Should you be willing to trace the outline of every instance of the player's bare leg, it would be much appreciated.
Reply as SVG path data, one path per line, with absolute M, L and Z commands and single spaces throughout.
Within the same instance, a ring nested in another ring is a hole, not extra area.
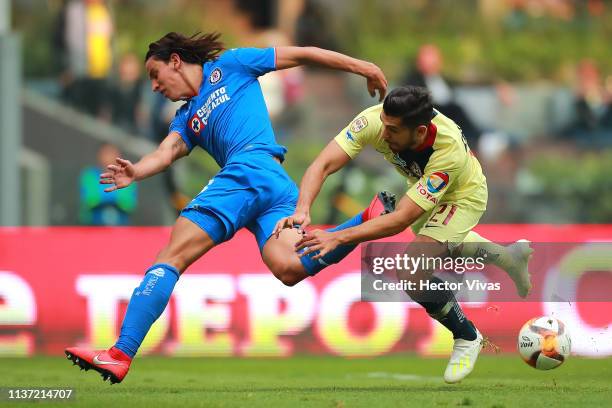
M 172 265 L 182 274 L 186 268 L 215 246 L 214 242 L 206 232 L 187 218 L 179 217 L 176 221 L 171 233 L 170 241 L 167 246 L 160 251 L 155 260 L 155 263 L 162 263 Z
M 80 347 L 70 347 L 65 350 L 66 357 L 85 370 L 93 369 L 99 372 L 105 381 L 109 379 L 111 383 L 121 382 L 128 372 L 132 359 L 150 328 L 166 307 L 174 287 L 180 275 L 190 265 L 215 245 L 209 235 L 198 226 L 186 218 L 179 217 L 174 225 L 168 245 L 157 256 L 154 265 L 148 269 L 142 282 L 134 291 L 124 318 L 120 336 L 116 344 L 108 350 L 96 350 Z
M 453 333 L 454 343 L 452 353 L 444 375 L 444 380 L 448 383 L 457 383 L 471 373 L 481 350 L 483 338 L 472 322 L 467 319 L 460 306 L 455 299 L 453 293 L 447 289 L 443 291 L 425 291 L 419 292 L 409 291 L 410 297 L 424 307 L 430 316 L 438 321 Z M 430 237 L 422 235 L 417 235 L 406 252 L 416 257 L 423 256 L 430 258 L 443 257 L 449 255 L 447 245 L 437 241 Z M 442 283 L 440 279 L 432 275 L 432 271 L 422 270 L 416 272 L 403 270 L 398 272 L 398 278 L 404 280 L 411 280 L 418 281 L 427 280 Z
M 292 286 L 309 276 L 300 260 L 295 248 L 295 244 L 301 239 L 302 235 L 296 228 L 282 230 L 278 239 L 271 237 L 266 243 L 262 252 L 262 257 L 265 263 L 274 276 L 287 286 Z
M 295 251 L 295 245 L 302 237 L 297 228 L 282 229 L 278 239 L 272 237 L 265 244 L 262 255 L 264 261 L 273 274 L 287 286 L 293 286 L 305 278 L 314 275 L 324 268 L 341 260 L 354 249 L 357 245 L 343 245 L 321 258 L 317 260 L 312 259 L 313 253 L 309 256 L 299 257 Z M 368 207 L 362 212 L 344 223 L 331 229 L 330 231 L 339 230 L 352 227 L 373 218 L 392 212 L 395 208 L 395 195 L 384 191 L 375 195 Z

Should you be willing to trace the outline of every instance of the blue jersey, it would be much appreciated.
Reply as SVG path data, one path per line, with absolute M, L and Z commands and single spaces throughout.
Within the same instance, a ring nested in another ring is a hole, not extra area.
M 195 145 L 199 145 L 210 154 L 221 167 L 237 158 L 240 153 L 250 151 L 264 151 L 282 160 L 287 149 L 277 144 L 259 83 L 257 77 L 276 69 L 275 52 L 274 48 L 261 49 L 253 48 L 240 48 L 226 51 L 215 61 L 206 62 L 203 66 L 203 80 L 198 94 L 177 110 L 176 115 L 170 126 L 170 132 L 174 131 L 179 133 L 191 151 Z

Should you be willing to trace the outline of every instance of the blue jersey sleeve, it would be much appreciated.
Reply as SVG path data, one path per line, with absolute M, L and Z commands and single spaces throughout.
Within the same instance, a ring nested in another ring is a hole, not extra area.
M 188 104 L 185 104 L 177 110 L 174 118 L 171 123 L 169 127 L 169 133 L 173 132 L 177 132 L 185 142 L 190 152 L 194 148 L 194 143 L 190 137 L 192 132 L 190 128 L 190 120 L 187 116 L 189 112 L 188 108 Z
M 254 77 L 258 77 L 276 69 L 276 52 L 274 48 L 267 48 L 263 49 L 257 48 L 238 48 L 230 51 L 237 61 L 242 65 L 246 72 Z

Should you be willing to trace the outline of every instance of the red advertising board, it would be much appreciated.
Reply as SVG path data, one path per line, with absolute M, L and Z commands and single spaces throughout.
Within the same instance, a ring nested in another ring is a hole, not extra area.
M 343 261 L 292 287 L 285 287 L 268 272 L 260 257 L 255 241 L 248 232 L 242 231 L 229 242 L 218 246 L 189 268 L 178 282 L 167 309 L 153 327 L 141 349 L 142 353 L 160 353 L 177 356 L 287 356 L 297 353 L 328 353 L 350 356 L 372 356 L 391 352 L 412 351 L 425 355 L 445 354 L 452 348 L 452 339 L 447 330 L 428 317 L 419 305 L 411 302 L 388 302 L 366 303 L 360 301 L 360 251 L 356 250 Z M 65 346 L 86 344 L 105 349 L 115 341 L 127 302 L 143 273 L 169 238 L 169 228 L 66 228 L 0 228 L 0 355 L 60 354 Z M 611 302 L 490 302 L 464 303 L 464 309 L 480 330 L 505 352 L 515 352 L 517 333 L 523 323 L 532 317 L 551 314 L 565 322 L 573 334 L 573 351 L 578 355 L 612 356 Z M 583 243 L 612 241 L 612 226 L 489 225 L 476 228 L 480 234 L 498 242 L 511 242 L 522 237 L 537 242 L 566 242 Z M 586 276 L 594 269 L 599 272 L 593 286 L 610 288 L 612 266 L 601 262 L 595 266 L 587 262 L 575 273 Z M 537 260 L 550 269 L 564 260 L 559 257 Z M 542 277 L 535 276 L 535 291 L 541 290 Z M 393 239 L 410 241 L 411 236 L 407 233 Z

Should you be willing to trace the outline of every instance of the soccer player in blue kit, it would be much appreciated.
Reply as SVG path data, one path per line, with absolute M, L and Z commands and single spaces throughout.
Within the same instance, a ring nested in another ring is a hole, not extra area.
M 100 176 L 102 184 L 111 185 L 104 191 L 113 191 L 162 172 L 178 159 L 188 154 L 196 146 L 203 148 L 215 159 L 221 169 L 202 190 L 183 210 L 173 226 L 169 243 L 159 254 L 130 299 L 117 342 L 108 350 L 97 351 L 81 347 L 70 347 L 65 350 L 67 357 L 82 368 L 96 370 L 113 383 L 121 382 L 127 373 L 132 360 L 149 329 L 165 309 L 177 280 L 186 268 L 216 245 L 231 239 L 238 230 L 245 227 L 255 235 L 263 260 L 275 277 L 290 286 L 318 272 L 329 264 L 337 262 L 349 253 L 355 246 L 340 247 L 320 260 L 296 254 L 295 245 L 301 238 L 300 230 L 286 229 L 278 239 L 269 239 L 279 219 L 294 214 L 299 189 L 282 168 L 286 148 L 277 144 L 257 77 L 268 72 L 308 64 L 355 73 L 366 78 L 369 94 L 374 97 L 378 90 L 381 101 L 385 95 L 387 83 L 383 73 L 376 65 L 338 53 L 313 47 L 239 48 L 225 51 L 217 33 L 187 37 L 177 33 L 170 33 L 149 45 L 145 60 L 145 66 L 155 92 L 159 92 L 172 101 L 184 100 L 170 126 L 169 133 L 156 150 L 135 163 L 119 158 Z M 375 198 L 369 209 L 335 229 L 350 228 L 387 207 Z

